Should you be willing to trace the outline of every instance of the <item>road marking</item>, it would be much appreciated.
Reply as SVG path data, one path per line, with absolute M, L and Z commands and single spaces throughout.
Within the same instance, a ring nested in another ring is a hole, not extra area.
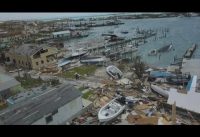
M 33 115 L 39 112 L 40 111 L 36 111 L 32 113 L 31 114 L 24 118 L 22 119 L 24 120 Z

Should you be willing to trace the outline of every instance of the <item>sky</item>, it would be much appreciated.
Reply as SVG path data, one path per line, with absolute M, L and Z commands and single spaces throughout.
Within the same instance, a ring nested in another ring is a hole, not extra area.
M 0 13 L 0 21 L 13 20 L 22 20 L 37 19 L 46 19 L 57 18 L 70 17 L 85 16 L 90 16 L 101 15 L 114 14 L 112 13 Z

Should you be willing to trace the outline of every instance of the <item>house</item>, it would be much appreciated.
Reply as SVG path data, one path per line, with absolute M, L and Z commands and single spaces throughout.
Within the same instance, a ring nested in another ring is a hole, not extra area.
M 65 31 L 53 32 L 52 34 L 52 38 L 56 38 L 54 39 L 59 38 L 69 38 L 71 35 L 71 31 L 67 30 Z
M 9 93 L 11 88 L 16 86 L 21 84 L 14 78 L 8 75 L 1 73 L 0 74 L 0 96 L 4 98 L 6 98 L 8 94 L 11 94 Z
M 5 55 L 6 59 L 6 63 L 9 64 L 13 64 L 17 66 L 18 67 L 20 67 L 28 69 L 33 69 L 38 70 L 48 65 L 56 62 L 56 58 L 57 50 L 55 47 L 48 47 L 45 45 L 40 45 L 40 46 L 33 44 L 25 44 L 18 47 L 15 47 L 9 50 Z
M 10 107 L 0 112 L 0 125 L 56 125 L 65 124 L 70 118 L 79 113 L 80 113 L 83 107 L 82 98 L 82 93 L 71 85 L 67 84 L 68 85 L 62 85 L 58 88 L 54 88 L 42 94 L 20 103 Z

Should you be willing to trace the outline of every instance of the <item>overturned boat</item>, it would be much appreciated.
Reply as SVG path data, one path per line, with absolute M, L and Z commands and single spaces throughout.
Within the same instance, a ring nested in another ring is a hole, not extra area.
M 117 117 L 118 115 L 122 113 L 126 106 L 125 104 L 125 100 L 124 102 L 123 99 L 119 97 L 116 97 L 107 104 L 100 109 L 98 113 L 98 118 L 100 122 L 107 122 Z
M 71 57 L 80 57 L 88 53 L 88 50 L 81 48 L 80 49 L 76 49 L 76 50 L 72 52 Z
M 81 63 L 86 64 L 102 64 L 107 60 L 103 57 L 99 56 L 84 56 L 86 57 L 82 57 L 80 60 Z
M 172 43 L 170 44 L 165 46 L 157 50 L 157 52 L 169 52 L 172 48 L 173 47 Z
M 116 67 L 112 65 L 110 67 L 109 65 L 106 69 L 107 74 L 113 78 L 116 79 L 121 79 L 123 75 L 123 73 Z

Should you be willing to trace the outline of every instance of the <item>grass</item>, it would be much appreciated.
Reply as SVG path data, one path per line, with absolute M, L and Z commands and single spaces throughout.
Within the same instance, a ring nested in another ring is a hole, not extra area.
M 12 95 L 15 95 L 25 90 L 24 89 L 21 85 L 20 85 L 18 85 L 10 89 Z
M 16 77 L 16 79 L 20 82 L 22 87 L 26 89 L 30 88 L 37 87 L 43 84 L 45 82 L 43 80 L 38 78 L 39 79 L 30 78 L 20 77 Z
M 83 94 L 82 98 L 87 99 L 93 94 L 93 91 L 89 90 L 89 91 Z
M 63 76 L 67 78 L 75 78 L 75 73 L 77 73 L 81 75 L 82 76 L 84 76 L 86 74 L 87 75 L 91 75 L 92 74 L 96 71 L 97 67 L 93 65 L 84 65 L 86 66 L 77 67 L 72 69 L 65 72 L 63 72 Z
M 79 87 L 81 88 L 78 88 L 78 90 L 82 91 L 86 88 L 83 87 Z

